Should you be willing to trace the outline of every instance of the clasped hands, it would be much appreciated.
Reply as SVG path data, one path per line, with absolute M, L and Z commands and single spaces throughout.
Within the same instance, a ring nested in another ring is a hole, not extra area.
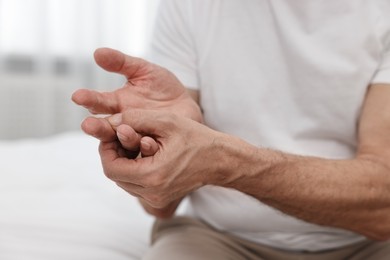
M 211 146 L 220 134 L 199 123 L 202 119 L 201 111 L 198 105 L 190 96 L 184 87 L 172 73 L 165 69 L 141 59 L 128 56 L 116 50 L 104 48 L 96 51 L 94 56 L 97 64 L 107 71 L 122 74 L 128 79 L 123 87 L 111 92 L 100 92 L 83 89 L 76 91 L 71 98 L 75 103 L 86 108 L 93 114 L 108 114 L 112 115 L 105 118 L 89 117 L 82 122 L 82 129 L 88 134 L 100 140 L 99 150 L 105 175 L 129 193 L 139 198 L 146 211 L 158 217 L 170 217 L 183 197 L 202 186 L 212 183 L 212 178 L 207 173 L 212 170 L 207 162 L 216 151 L 212 151 Z M 143 156 L 137 156 L 140 152 Z

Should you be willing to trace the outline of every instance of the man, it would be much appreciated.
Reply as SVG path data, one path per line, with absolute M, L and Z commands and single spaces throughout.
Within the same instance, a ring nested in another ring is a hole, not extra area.
M 190 208 L 185 217 L 157 221 L 153 235 L 153 245 L 146 259 L 389 259 L 390 245 L 386 240 L 390 238 L 390 59 L 390 21 L 387 14 L 390 9 L 388 2 L 355 0 L 337 1 L 196 0 L 168 0 L 161 4 L 152 51 L 155 62 L 170 69 L 180 80 L 163 68 L 109 49 L 98 50 L 95 55 L 97 63 L 106 70 L 124 74 L 129 81 L 125 87 L 109 94 L 83 90 L 76 92 L 73 97 L 75 102 L 88 108 L 91 112 L 117 114 L 106 119 L 87 118 L 83 123 L 84 131 L 102 140 L 100 150 L 105 174 L 131 194 L 138 197 L 148 212 L 159 217 L 170 218 L 183 197 L 190 196 Z M 143 157 L 134 159 L 139 148 Z M 200 104 L 203 115 L 190 96 Z M 180 81 L 192 91 L 186 93 Z

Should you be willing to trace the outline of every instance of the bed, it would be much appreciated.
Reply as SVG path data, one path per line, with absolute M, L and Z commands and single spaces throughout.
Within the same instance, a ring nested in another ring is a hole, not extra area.
M 25 260 L 68 259 L 76 260 L 101 259 L 119 260 L 140 259 L 148 246 L 150 229 L 154 219 L 143 212 L 135 199 L 119 188 L 105 177 L 102 171 L 97 150 L 98 142 L 94 139 L 80 132 L 71 132 L 41 139 L 26 139 L 14 141 L 0 141 L 0 259 L 9 260 Z

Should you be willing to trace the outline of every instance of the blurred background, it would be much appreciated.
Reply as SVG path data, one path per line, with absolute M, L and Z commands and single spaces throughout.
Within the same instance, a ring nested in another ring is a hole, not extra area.
M 141 57 L 145 55 L 159 0 L 0 0 L 0 139 L 34 138 L 47 136 L 66 131 L 79 130 L 80 121 L 88 114 L 71 102 L 70 98 L 73 91 L 79 88 L 88 88 L 102 90 L 110 90 L 122 86 L 124 79 L 120 76 L 107 73 L 94 64 L 93 57 L 94 50 L 99 47 L 109 47 L 118 49 L 129 54 Z

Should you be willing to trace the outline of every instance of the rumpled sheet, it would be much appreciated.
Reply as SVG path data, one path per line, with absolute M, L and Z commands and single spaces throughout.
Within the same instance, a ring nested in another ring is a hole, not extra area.
M 119 260 L 140 259 L 148 247 L 151 226 L 154 219 L 144 212 L 135 199 L 119 188 L 104 176 L 97 151 L 98 142 L 92 138 L 80 132 L 62 134 L 42 139 L 26 139 L 15 141 L 0 141 L 0 259 L 5 260 L 89 260 Z

